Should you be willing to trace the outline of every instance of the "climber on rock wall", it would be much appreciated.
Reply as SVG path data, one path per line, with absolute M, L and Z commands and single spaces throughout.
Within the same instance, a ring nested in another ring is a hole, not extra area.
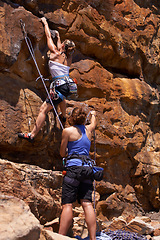
M 65 166 L 66 172 L 63 180 L 62 191 L 62 211 L 60 221 L 59 234 L 66 235 L 69 228 L 72 222 L 73 215 L 72 210 L 72 204 L 77 200 L 82 206 L 84 211 L 90 237 L 90 240 L 96 240 L 96 218 L 92 204 L 93 180 L 93 172 L 91 166 L 90 168 L 91 159 L 89 158 L 89 154 L 91 142 L 91 136 L 96 126 L 96 112 L 91 110 L 91 123 L 85 126 L 86 114 L 85 110 L 81 107 L 75 107 L 73 110 L 71 115 L 68 120 L 71 126 L 64 129 L 62 133 L 62 139 L 60 149 L 60 155 L 65 158 L 67 149 L 68 149 L 68 153 Z
M 69 72 L 70 66 L 72 62 L 72 56 L 75 49 L 75 45 L 73 41 L 67 39 L 62 43 L 61 44 L 60 36 L 58 31 L 50 31 L 47 21 L 45 17 L 41 18 L 41 20 L 44 25 L 46 38 L 47 38 L 47 44 L 50 51 L 49 63 L 50 74 L 51 72 L 53 82 L 51 83 L 50 88 L 50 97 L 52 101 L 55 106 L 59 105 L 61 111 L 61 115 L 59 117 L 63 124 L 64 126 L 66 119 L 66 103 L 65 98 L 73 93 L 76 89 L 76 85 L 72 80 L 73 85 L 72 86 L 72 91 L 70 88 L 70 83 L 71 79 L 69 77 Z M 21 138 L 28 140 L 29 142 L 33 142 L 35 137 L 36 136 L 43 125 L 45 121 L 46 115 L 52 108 L 51 100 L 47 97 L 40 109 L 40 111 L 33 129 L 30 133 L 18 133 L 18 137 Z M 52 37 L 57 37 L 57 47 L 54 43 Z

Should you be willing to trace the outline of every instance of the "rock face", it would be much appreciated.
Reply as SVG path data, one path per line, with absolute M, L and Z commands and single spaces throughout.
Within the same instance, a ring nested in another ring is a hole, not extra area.
M 55 218 L 56 216 L 59 217 L 60 213 L 60 206 L 61 208 L 60 201 L 62 181 L 62 175 L 60 172 L 48 170 L 40 169 L 42 168 L 36 166 L 24 164 L 18 164 L 3 160 L 0 160 L 0 173 L 4 172 L 0 176 L 0 185 L 1 193 L 6 194 L 19 198 L 27 203 L 30 208 L 32 212 L 39 220 L 42 224 Z
M 111 0 L 107 1 L 103 0 L 93 1 L 88 0 L 58 1 L 27 1 L 15 0 L 4 1 L 0 0 L 0 28 L 1 32 L 0 53 L 0 157 L 13 162 L 39 166 L 44 169 L 57 171 L 62 169 L 62 163 L 59 153 L 59 149 L 61 137 L 61 129 L 53 111 L 47 115 L 45 125 L 37 136 L 35 143 L 31 144 L 17 138 L 17 133 L 31 131 L 42 103 L 47 96 L 40 79 L 35 81 L 39 75 L 29 52 L 21 30 L 20 19 L 25 23 L 25 28 L 33 47 L 37 63 L 44 78 L 50 78 L 47 63 L 47 50 L 43 26 L 38 18 L 44 15 L 48 20 L 50 28 L 58 30 L 63 41 L 66 37 L 76 42 L 76 50 L 71 68 L 70 75 L 78 80 L 78 99 L 67 99 L 67 116 L 75 106 L 83 105 L 88 111 L 94 107 L 97 112 L 96 145 L 96 163 L 105 169 L 104 180 L 97 184 L 97 191 L 100 197 L 97 206 L 97 211 L 100 218 L 105 220 L 128 215 L 128 212 L 134 216 L 150 211 L 159 210 L 160 206 L 160 180 L 160 109 L 159 105 L 160 75 L 159 47 L 160 37 L 159 21 L 160 17 L 160 1 L 125 0 Z M 16 185 L 11 183 L 15 177 L 24 179 L 23 173 L 12 163 L 12 177 L 8 175 L 7 170 L 2 177 L 2 183 L 6 183 L 5 176 L 12 180 L 6 186 L 2 186 L 3 192 L 16 196 L 17 189 Z M 46 180 L 39 182 L 49 201 L 53 201 L 51 205 L 54 209 L 51 216 L 58 215 L 57 207 L 53 207 L 56 193 L 50 196 L 42 186 L 49 184 Z M 41 208 L 40 221 L 44 222 L 51 220 Z M 32 170 L 25 167 L 26 175 L 31 180 Z M 24 193 L 22 198 L 31 206 L 31 200 Z M 5 170 L 9 168 L 11 163 L 1 163 Z M 42 202 L 40 187 L 38 187 L 38 198 Z M 60 188 L 61 179 L 57 179 L 56 182 Z M 91 157 L 94 153 L 94 144 L 92 144 Z M 37 178 L 41 179 L 40 175 L 36 173 Z M 26 185 L 25 179 L 22 186 Z M 36 214 L 33 206 L 32 211 Z
M 0 220 L 1 224 L 0 233 L 0 239 L 3 240 L 7 240 L 5 239 L 12 240 L 18 240 L 22 239 L 27 240 L 38 240 L 40 236 L 40 223 L 30 211 L 29 207 L 21 200 L 18 199 L 12 196 L 2 195 L 0 195 Z

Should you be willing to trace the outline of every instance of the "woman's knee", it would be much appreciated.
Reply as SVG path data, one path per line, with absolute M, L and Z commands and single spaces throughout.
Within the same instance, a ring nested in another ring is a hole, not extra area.
M 72 204 L 70 203 L 68 204 L 66 204 L 62 205 L 62 210 L 65 210 L 63 209 L 68 210 L 72 210 Z
M 51 105 L 46 103 L 45 101 L 41 106 L 40 109 L 40 113 L 47 114 L 52 108 L 52 106 Z
M 86 199 L 82 199 L 80 200 L 82 207 L 92 207 L 92 203 L 88 200 Z

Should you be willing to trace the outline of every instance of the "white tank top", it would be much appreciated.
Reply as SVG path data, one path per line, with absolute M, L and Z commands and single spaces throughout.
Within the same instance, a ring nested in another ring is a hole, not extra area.
M 69 75 L 69 71 L 70 67 L 60 63 L 50 60 L 49 61 L 49 67 L 52 78 L 57 77 L 55 76 Z

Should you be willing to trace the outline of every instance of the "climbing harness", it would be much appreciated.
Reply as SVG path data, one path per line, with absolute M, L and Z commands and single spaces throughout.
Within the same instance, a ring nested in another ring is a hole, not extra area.
M 46 91 L 48 97 L 55 113 L 62 129 L 63 130 L 64 128 L 61 121 L 60 120 L 59 116 L 54 105 L 50 95 L 46 86 L 45 81 L 49 79 L 42 78 L 44 77 L 42 76 L 37 63 L 36 60 L 33 47 L 31 41 L 27 35 L 25 28 L 25 23 L 21 20 L 23 19 L 20 19 L 20 23 L 22 32 L 26 43 L 30 53 L 37 69 L 39 76 L 36 80 L 37 82 L 40 78 L 41 79 L 44 87 Z
M 67 86 L 67 96 L 72 95 L 74 94 L 77 98 L 78 94 L 77 96 L 77 80 L 75 78 L 73 79 L 68 76 L 70 75 L 59 75 L 61 76 L 56 76 L 52 78 L 53 81 L 50 86 L 50 89 L 55 89 L 56 86 L 60 86 L 64 84 L 68 85 Z

